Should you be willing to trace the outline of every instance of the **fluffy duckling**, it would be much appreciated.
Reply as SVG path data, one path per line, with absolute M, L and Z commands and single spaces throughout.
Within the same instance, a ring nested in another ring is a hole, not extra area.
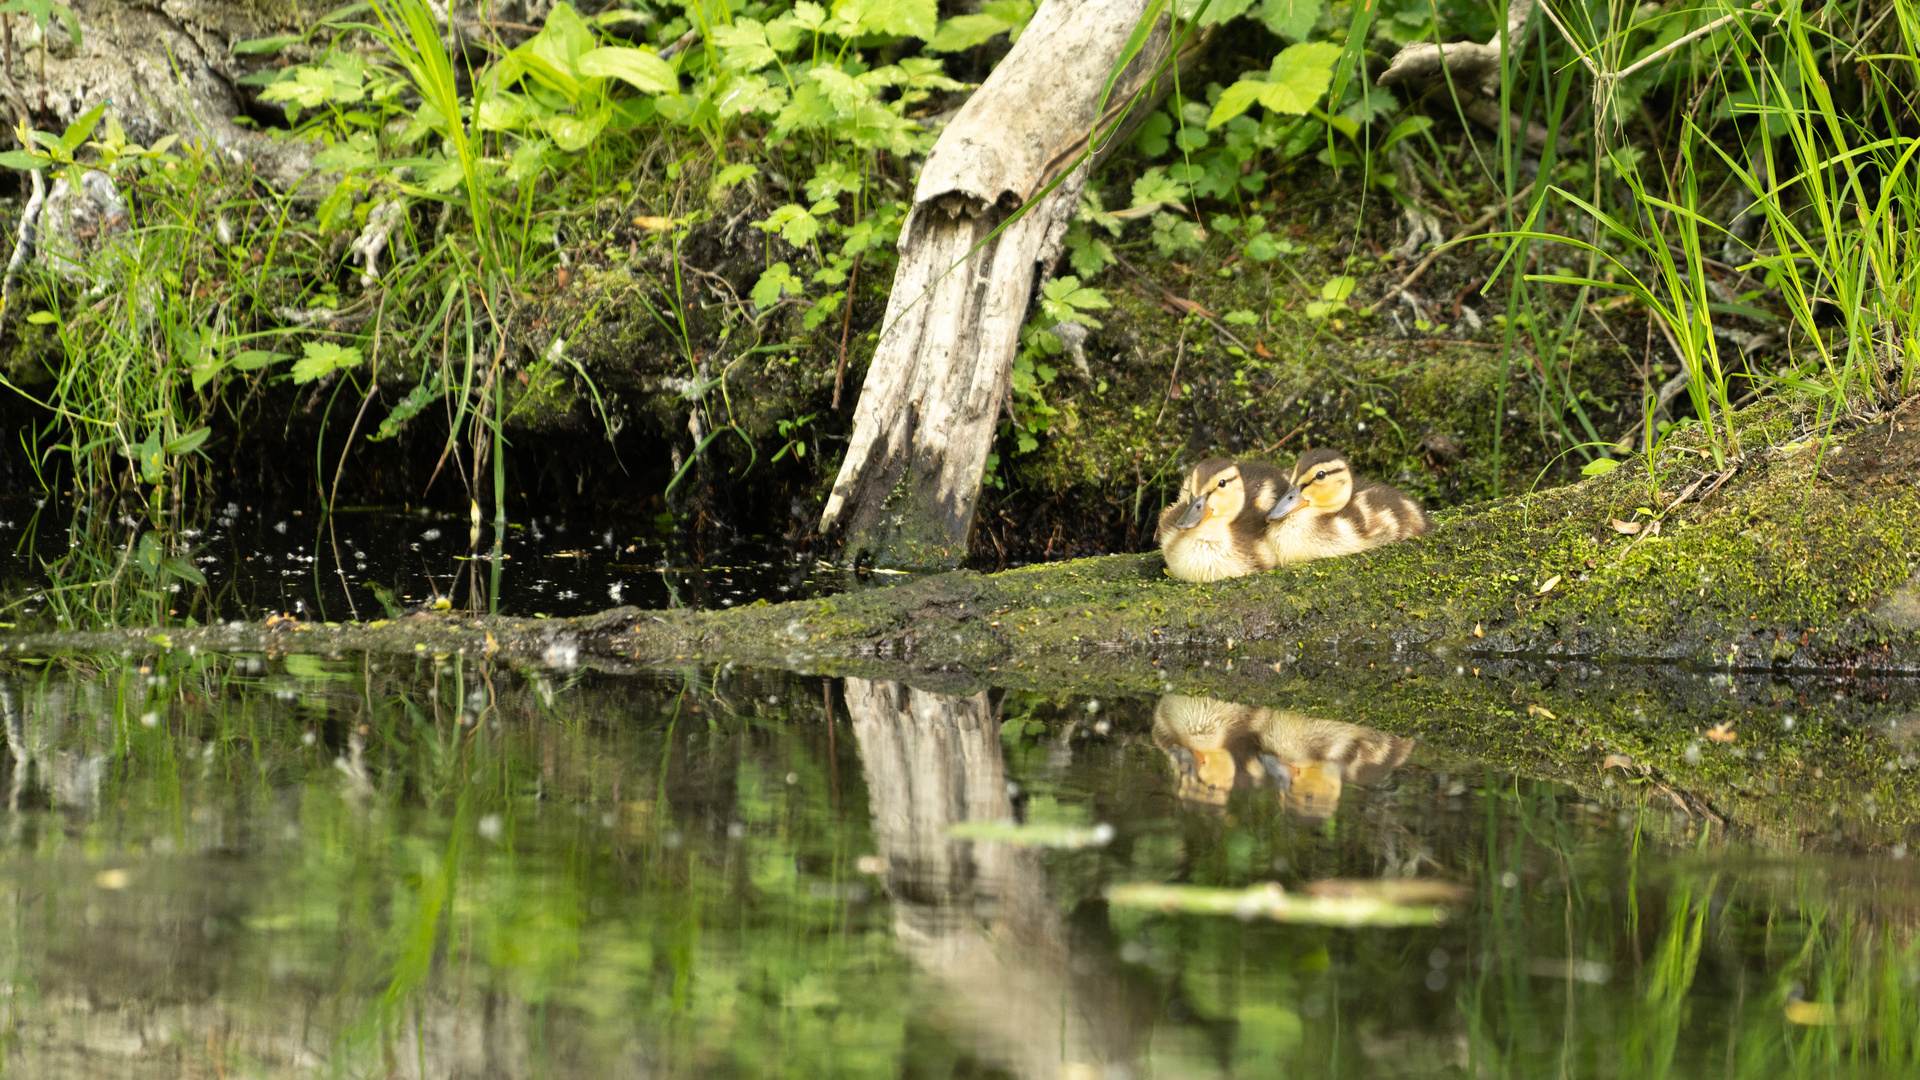
M 1310 717 L 1282 710 L 1258 709 L 1246 721 L 1259 746 L 1258 760 L 1262 771 L 1278 785 L 1288 809 L 1299 818 L 1316 822 L 1332 817 L 1347 782 L 1368 786 L 1383 780 L 1406 760 L 1416 741 L 1354 724 Z
M 1343 454 L 1324 447 L 1302 454 L 1293 468 L 1288 489 L 1266 515 L 1267 527 L 1263 539 L 1264 556 L 1270 566 L 1350 554 L 1423 534 L 1428 521 L 1419 503 L 1389 485 L 1356 480 Z
M 1267 510 L 1275 505 L 1288 485 L 1288 475 L 1272 465 L 1210 457 L 1197 465 L 1183 483 L 1178 500 L 1161 514 L 1156 536 L 1171 575 L 1183 581 L 1208 582 L 1257 572 L 1273 566 L 1264 544 Z
M 1224 806 L 1240 772 L 1234 754 L 1227 744 L 1229 738 L 1246 731 L 1253 708 L 1208 698 L 1171 694 L 1163 696 L 1156 705 L 1153 730 L 1153 741 L 1167 754 L 1177 776 L 1178 796 L 1185 803 L 1215 807 Z

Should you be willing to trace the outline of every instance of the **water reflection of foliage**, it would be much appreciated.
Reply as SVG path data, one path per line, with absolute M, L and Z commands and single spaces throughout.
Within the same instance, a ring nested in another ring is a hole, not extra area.
M 1482 770 L 1424 748 L 1374 788 L 1351 790 L 1326 822 L 1299 820 L 1272 789 L 1236 789 L 1221 810 L 1186 811 L 1152 732 L 1151 703 L 924 695 L 930 709 L 979 713 L 955 756 L 1010 814 L 1041 799 L 1117 828 L 1109 848 L 1056 854 L 996 852 L 943 837 L 935 817 L 919 840 L 888 839 L 879 762 L 836 700 L 837 725 L 823 724 L 820 681 L 722 670 L 646 679 L 507 670 L 459 658 L 206 657 L 174 652 L 155 660 L 103 658 L 4 669 L 14 803 L 0 832 L 0 978 L 12 986 L 8 1062 L 125 1072 L 106 1048 L 134 1038 L 157 1071 L 360 1075 L 867 1074 L 1022 1067 L 1021 1032 L 1071 1006 L 1087 1058 L 1153 1072 L 1650 1076 L 1892 1074 L 1915 1064 L 1916 895 L 1904 862 L 1755 858 L 1718 829 L 1653 808 L 1621 818 L 1567 788 Z M 1116 880 L 1232 885 L 1412 871 L 1471 884 L 1474 900 L 1447 927 L 1362 933 L 1109 909 L 1100 896 Z M 1011 942 L 1053 996 L 1003 991 L 963 1008 L 966 985 L 929 947 L 963 940 Z M 861 874 L 861 857 L 899 852 L 898 842 L 938 855 L 908 878 Z M 894 716 L 901 740 L 929 734 Z M 930 760 L 903 754 L 900 778 Z

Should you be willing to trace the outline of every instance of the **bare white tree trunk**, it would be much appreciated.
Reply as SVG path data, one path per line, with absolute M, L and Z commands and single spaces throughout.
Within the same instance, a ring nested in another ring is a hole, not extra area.
M 841 533 L 847 562 L 870 560 L 877 565 L 954 566 L 966 553 L 983 471 L 1008 390 L 1008 377 L 1037 275 L 1058 258 L 1062 238 L 1086 182 L 1087 162 L 1015 221 L 1014 214 L 1074 162 L 1101 117 L 1102 93 L 1133 29 L 1145 13 L 1145 0 L 1044 0 L 1022 37 L 942 134 L 922 170 L 900 242 L 900 261 L 880 339 L 857 406 L 850 446 L 823 515 L 822 530 Z M 1117 83 L 1107 101 L 1116 106 L 1145 87 L 1172 39 L 1163 25 Z

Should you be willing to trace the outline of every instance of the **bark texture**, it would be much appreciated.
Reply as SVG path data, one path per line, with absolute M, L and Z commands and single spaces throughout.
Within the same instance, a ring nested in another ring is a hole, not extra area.
M 850 446 L 823 514 L 822 531 L 839 531 L 848 561 L 885 566 L 954 566 L 965 557 L 985 464 L 1008 392 L 1008 377 L 1037 277 L 1058 258 L 1060 241 L 1086 182 L 1086 163 L 1017 218 L 1015 214 L 1072 164 L 1098 120 L 1109 75 L 1146 6 L 1142 0 L 1046 0 L 1019 41 L 942 134 L 917 181 L 913 207 L 901 234 L 899 263 L 880 339 L 856 408 Z M 1122 102 L 1144 87 L 1171 39 L 1161 29 L 1107 97 Z

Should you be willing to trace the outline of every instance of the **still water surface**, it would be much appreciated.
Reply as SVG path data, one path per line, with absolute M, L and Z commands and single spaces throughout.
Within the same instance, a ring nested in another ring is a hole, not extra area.
M 1588 792 L 1513 776 L 1411 738 L 1321 718 L 1187 698 L 1103 701 L 994 692 L 934 693 L 897 684 L 724 669 L 642 677 L 510 669 L 454 659 L 173 655 L 161 660 L 85 658 L 4 668 L 8 806 L 0 816 L 0 1073 L 9 1076 L 684 1077 L 1773 1076 L 1912 1075 L 1920 1027 L 1920 883 L 1910 860 L 1758 851 L 1710 821 L 1597 783 Z M 1133 882 L 1332 891 L 1331 879 L 1449 882 L 1461 897 L 1439 925 L 1346 929 L 1119 905 L 1109 891 Z

